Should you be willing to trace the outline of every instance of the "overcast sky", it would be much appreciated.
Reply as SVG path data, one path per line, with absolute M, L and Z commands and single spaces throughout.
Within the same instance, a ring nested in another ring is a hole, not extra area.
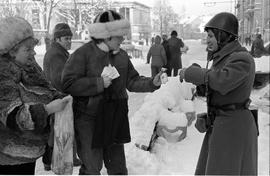
M 167 0 L 173 8 L 175 12 L 181 15 L 182 9 L 186 8 L 185 9 L 186 13 L 187 16 L 196 15 L 196 16 L 201 15 L 211 15 L 215 14 L 219 12 L 225 11 L 234 13 L 234 4 L 235 0 Z M 112 0 L 115 1 L 136 1 L 149 6 L 153 8 L 154 2 L 156 0 Z

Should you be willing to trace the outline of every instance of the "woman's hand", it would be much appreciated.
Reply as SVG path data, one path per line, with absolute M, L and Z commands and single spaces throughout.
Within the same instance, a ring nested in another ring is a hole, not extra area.
M 161 74 L 164 72 L 160 71 L 154 78 L 153 80 L 153 84 L 158 87 L 159 86 L 162 84 L 161 79 Z
M 102 76 L 104 85 L 104 88 L 108 88 L 111 84 L 112 83 L 112 79 L 107 76 Z
M 49 115 L 53 113 L 55 113 L 63 110 L 67 104 L 69 100 L 68 98 L 64 98 L 62 99 L 58 99 L 54 100 L 48 104 L 46 106 L 45 104 L 45 109 Z
M 182 83 L 185 78 L 185 72 L 186 68 L 182 68 L 181 70 L 180 68 L 179 75 L 179 79 L 181 83 Z

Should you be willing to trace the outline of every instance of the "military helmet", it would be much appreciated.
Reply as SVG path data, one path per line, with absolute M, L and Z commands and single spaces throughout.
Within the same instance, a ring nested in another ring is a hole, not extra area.
M 223 12 L 214 16 L 205 26 L 205 30 L 209 29 L 207 28 L 212 28 L 221 30 L 231 34 L 237 37 L 238 35 L 238 20 L 235 15 L 232 14 L 227 12 Z

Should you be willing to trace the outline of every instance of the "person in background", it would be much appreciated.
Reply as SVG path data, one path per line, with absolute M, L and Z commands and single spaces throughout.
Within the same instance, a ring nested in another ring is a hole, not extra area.
M 162 43 L 161 43 L 165 50 L 167 60 L 167 64 L 163 67 L 167 69 L 166 70 L 167 76 L 169 71 L 169 68 L 168 63 L 170 63 L 170 58 L 171 60 L 170 55 L 170 53 L 169 48 L 167 36 L 168 35 L 164 34 L 162 36 Z
M 165 66 L 167 63 L 167 59 L 164 47 L 160 44 L 161 42 L 161 38 L 158 34 L 155 38 L 155 43 L 150 48 L 147 55 L 147 64 L 149 64 L 151 58 L 151 73 L 152 77 L 154 77 L 160 72 L 161 68 Z
M 205 30 L 208 34 L 207 39 L 207 44 L 209 57 L 208 61 L 213 61 L 211 68 L 200 68 L 199 64 L 194 64 L 189 67 L 180 70 L 180 81 L 186 81 L 202 87 L 206 90 L 203 94 L 207 96 L 208 113 L 204 115 L 197 116 L 196 128 L 201 132 L 206 133 L 201 149 L 195 173 L 195 175 L 257 175 L 257 134 L 258 132 L 253 114 L 249 109 L 250 97 L 255 75 L 255 65 L 254 60 L 244 46 L 243 48 L 237 39 L 238 35 L 238 20 L 234 14 L 223 12 L 214 16 L 205 26 Z
M 151 46 L 154 45 L 155 40 L 155 36 L 156 35 L 152 36 L 151 41 Z
M 263 42 L 261 34 L 256 34 L 256 38 L 255 39 L 252 43 L 251 50 L 250 52 L 252 56 L 256 58 L 260 57 L 266 53 L 266 51 L 264 47 L 264 40 Z
M 46 50 L 47 52 L 51 46 L 51 40 L 49 35 L 46 35 L 44 39 Z
M 89 25 L 89 31 L 92 40 L 76 50 L 67 62 L 64 68 L 62 78 L 63 88 L 64 92 L 71 94 L 74 98 L 75 134 L 77 142 L 78 153 L 82 163 L 79 174 L 99 175 L 104 163 L 109 175 L 126 175 L 128 174 L 124 149 L 124 144 L 131 141 L 128 117 L 128 95 L 126 89 L 132 92 L 152 92 L 160 87 L 161 83 L 160 77 L 161 72 L 153 78 L 149 77 L 140 76 L 135 69 L 126 52 L 119 48 L 124 39 L 124 36 L 130 33 L 130 23 L 118 13 L 112 10 L 108 10 L 97 15 L 94 20 L 94 23 Z
M 69 52 L 67 51 L 71 49 L 71 40 L 73 35 L 70 28 L 68 24 L 64 23 L 58 23 L 55 27 L 53 33 L 53 39 L 50 47 L 45 54 L 43 62 L 43 70 L 45 75 L 47 79 L 52 85 L 54 88 L 61 92 L 63 92 L 61 80 L 61 77 L 64 66 L 69 57 Z M 52 129 L 50 138 L 46 147 L 46 151 L 44 155 L 42 160 L 44 164 L 44 169 L 47 171 L 51 170 L 51 163 L 53 147 L 53 138 L 54 134 Z M 78 166 L 81 164 L 79 159 L 77 157 L 76 146 L 76 142 L 74 142 L 73 157 L 73 164 L 74 166 Z
M 182 68 L 181 54 L 181 50 L 180 49 L 185 46 L 184 45 L 183 41 L 179 38 L 178 37 L 177 38 L 178 34 L 176 31 L 172 31 L 171 33 L 171 37 L 168 41 L 169 51 L 170 55 L 170 59 L 168 61 L 168 68 L 167 75 L 170 76 L 172 75 L 171 72 L 173 71 L 173 76 L 177 76 L 178 75 L 178 71 L 181 67 Z
M 0 175 L 35 175 L 35 170 L 36 160 L 44 154 L 46 144 L 50 130 L 49 123 L 50 119 L 54 113 L 63 110 L 68 101 L 59 98 L 64 97 L 50 85 L 45 78 L 40 68 L 34 60 L 35 53 L 34 48 L 38 41 L 34 37 L 32 26 L 25 19 L 17 17 L 7 17 L 0 20 L 0 103 Z

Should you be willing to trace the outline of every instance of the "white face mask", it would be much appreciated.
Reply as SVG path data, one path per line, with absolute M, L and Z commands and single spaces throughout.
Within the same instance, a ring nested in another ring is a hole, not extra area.
M 118 51 L 120 50 L 120 46 L 124 40 L 124 37 L 122 36 L 114 36 L 108 39 L 104 39 L 106 40 L 104 41 L 107 46 L 108 46 L 110 50 L 114 51 Z
M 97 47 L 101 50 L 105 52 L 109 52 L 109 48 L 104 42 L 100 42 L 102 43 L 97 44 Z

